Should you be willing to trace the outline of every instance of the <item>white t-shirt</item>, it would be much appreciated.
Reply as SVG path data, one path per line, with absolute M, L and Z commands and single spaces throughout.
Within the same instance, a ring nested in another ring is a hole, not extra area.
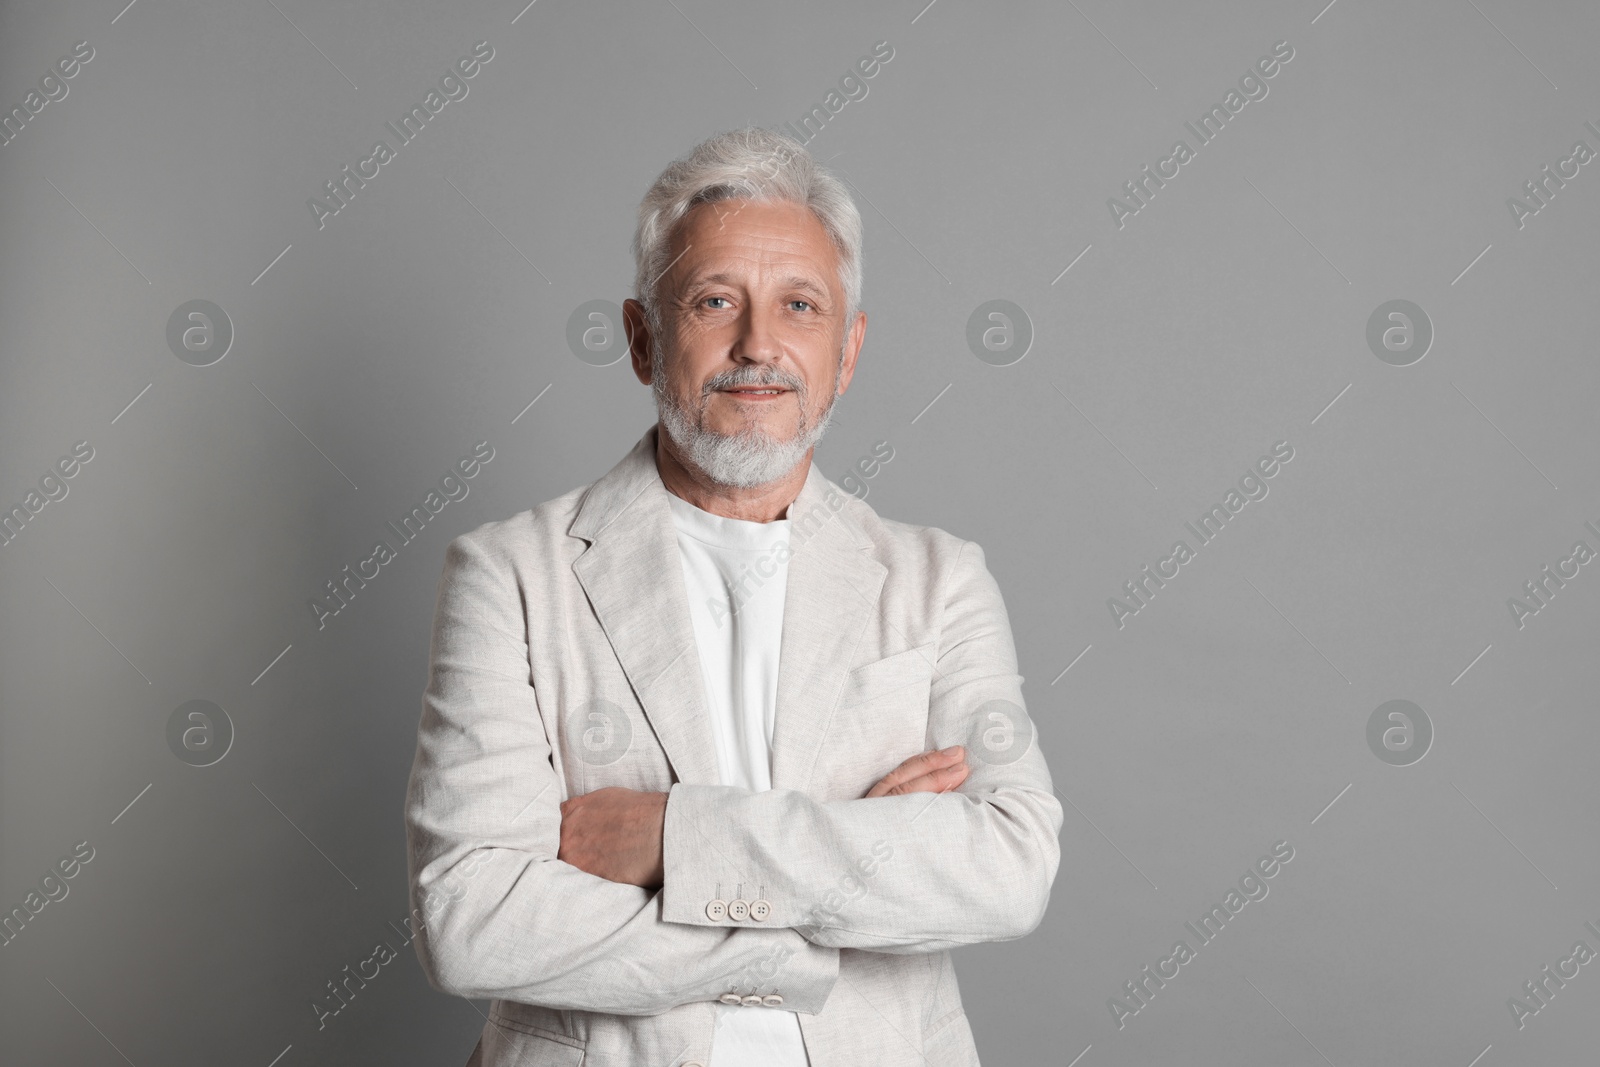
M 759 792 L 771 789 L 771 756 L 786 583 L 790 521 L 786 519 L 764 523 L 734 519 L 708 513 L 669 492 L 713 735 L 721 783 Z M 710 1067 L 810 1067 L 796 1013 L 782 1008 L 718 1004 Z M 758 900 L 766 888 L 753 885 L 721 887 L 722 899 Z

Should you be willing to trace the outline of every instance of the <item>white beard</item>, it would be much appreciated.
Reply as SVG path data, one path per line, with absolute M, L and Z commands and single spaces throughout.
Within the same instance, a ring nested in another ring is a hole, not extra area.
M 800 407 L 800 423 L 792 439 L 778 440 L 755 426 L 730 435 L 702 428 L 701 420 L 679 405 L 667 386 L 660 346 L 652 341 L 652 389 L 662 426 L 683 456 L 717 485 L 749 489 L 774 482 L 793 471 L 826 432 L 837 397 L 836 393 L 813 426 L 808 424 L 806 414 L 807 398 L 803 381 L 790 374 L 773 368 L 742 367 L 713 377 L 709 384 L 712 390 L 737 386 L 781 385 L 793 389 Z M 837 388 L 838 368 L 833 383 Z

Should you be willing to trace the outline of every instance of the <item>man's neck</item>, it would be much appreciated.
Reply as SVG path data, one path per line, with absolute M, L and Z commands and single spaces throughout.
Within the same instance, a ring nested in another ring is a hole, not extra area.
M 681 457 L 667 432 L 657 424 L 656 467 L 667 490 L 687 502 L 707 512 L 729 518 L 758 522 L 768 522 L 784 518 L 789 506 L 797 497 L 806 480 L 811 463 L 812 450 L 808 451 L 791 472 L 774 482 L 760 486 L 745 488 L 716 483 Z

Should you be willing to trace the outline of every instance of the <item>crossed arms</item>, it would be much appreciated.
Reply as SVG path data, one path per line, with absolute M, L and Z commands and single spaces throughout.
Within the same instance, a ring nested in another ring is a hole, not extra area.
M 661 887 L 664 880 L 663 840 L 669 793 L 636 791 L 620 787 L 607 787 L 563 801 L 558 859 L 607 880 L 654 888 Z M 969 773 L 964 749 L 958 745 L 942 750 L 930 750 L 907 759 L 867 791 L 866 798 L 921 792 L 940 793 L 959 786 Z
M 959 944 L 1021 937 L 1041 921 L 1058 863 L 1062 814 L 1037 745 L 1012 762 L 956 761 L 966 769 L 927 777 L 937 760 L 914 756 L 858 800 L 819 802 L 801 792 L 676 783 L 667 795 L 603 789 L 564 803 L 528 670 L 527 630 L 517 581 L 507 560 L 462 534 L 449 544 L 434 625 L 430 673 L 406 805 L 413 910 L 424 916 L 415 949 L 433 987 L 457 995 L 628 1015 L 656 1015 L 684 1003 L 714 1000 L 741 982 L 781 991 L 788 1010 L 820 1012 L 838 975 L 838 949 L 933 953 Z M 999 591 L 976 544 L 964 543 L 942 592 L 944 621 L 929 699 L 929 743 L 937 748 L 968 743 L 975 709 L 994 698 L 1022 704 L 1014 650 Z M 773 912 L 761 925 L 708 917 L 704 904 L 734 877 L 762 885 Z M 853 895 L 870 856 L 892 855 L 874 864 L 864 892 L 836 906 L 842 887 Z

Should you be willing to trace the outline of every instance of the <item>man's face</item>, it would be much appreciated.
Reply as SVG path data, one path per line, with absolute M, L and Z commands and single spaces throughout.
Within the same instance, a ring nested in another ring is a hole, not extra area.
M 848 388 L 864 334 L 865 314 L 847 324 L 837 253 L 823 225 L 802 204 L 729 200 L 694 207 L 676 230 L 669 248 L 669 267 L 658 284 L 661 360 L 651 360 L 649 339 L 638 336 L 645 324 L 635 301 L 629 309 L 635 342 L 632 353 L 635 372 L 683 427 L 704 440 L 741 448 L 746 457 L 765 453 L 772 461 L 752 467 L 771 474 L 780 454 L 792 457 L 780 476 L 811 448 L 836 397 Z

